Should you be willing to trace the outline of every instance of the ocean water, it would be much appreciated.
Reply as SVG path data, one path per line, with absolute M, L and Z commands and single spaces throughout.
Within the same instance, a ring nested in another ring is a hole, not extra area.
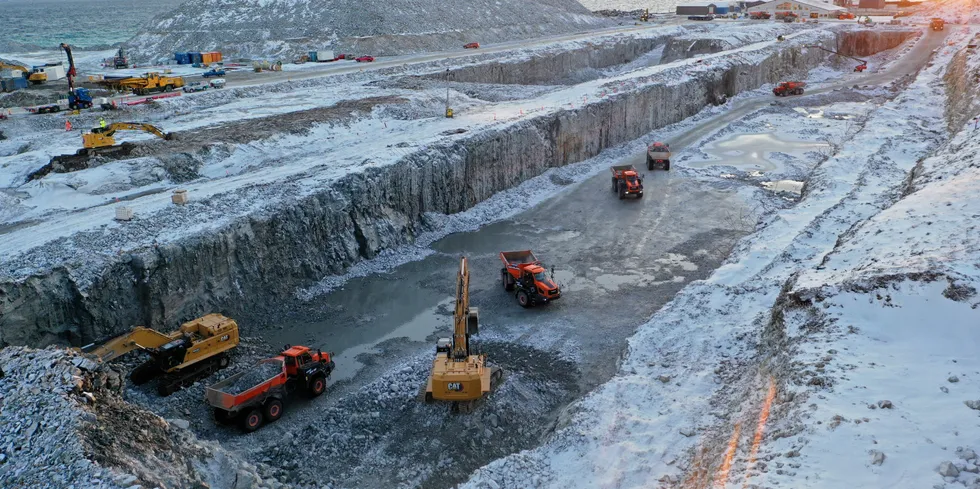
M 115 43 L 126 41 L 139 31 L 141 24 L 160 14 L 173 10 L 187 0 L 0 0 L 0 52 L 20 52 L 43 48 L 56 48 L 62 41 L 79 48 L 107 47 Z

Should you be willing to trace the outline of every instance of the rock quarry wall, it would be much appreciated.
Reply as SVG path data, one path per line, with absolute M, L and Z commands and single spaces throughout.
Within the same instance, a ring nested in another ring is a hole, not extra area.
M 963 49 L 955 55 L 944 77 L 948 102 L 946 116 L 950 132 L 957 132 L 962 125 L 980 113 L 980 34 L 971 41 L 970 45 L 979 47 Z
M 463 211 L 497 193 L 553 168 L 588 159 L 609 148 L 681 120 L 737 94 L 820 65 L 828 54 L 788 42 L 764 49 L 759 57 L 724 58 L 692 74 L 683 65 L 648 79 L 638 78 L 634 87 L 574 110 L 565 110 L 529 119 L 498 129 L 480 132 L 452 146 L 429 147 L 388 166 L 346 176 L 317 194 L 238 221 L 215 232 L 197 235 L 174 243 L 120 255 L 96 280 L 79 285 L 66 265 L 37 276 L 0 283 L 0 347 L 13 344 L 84 343 L 143 324 L 170 331 L 178 323 L 214 310 L 235 317 L 262 303 L 273 305 L 325 276 L 344 272 L 349 265 L 412 242 L 420 233 L 433 228 L 425 213 L 450 214 Z M 902 41 L 897 37 L 871 38 L 879 50 L 893 48 Z M 835 42 L 830 32 L 824 38 L 828 46 Z

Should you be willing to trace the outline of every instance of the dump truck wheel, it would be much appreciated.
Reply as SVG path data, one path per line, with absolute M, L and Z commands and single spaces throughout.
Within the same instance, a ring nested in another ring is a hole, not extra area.
M 618 182 L 616 178 L 614 176 L 612 179 L 612 191 L 615 192 L 618 190 Z
M 625 199 L 626 194 L 625 189 L 626 188 L 622 185 L 619 185 L 618 191 L 619 193 L 619 198 L 620 200 Z
M 263 420 L 262 413 L 257 409 L 251 409 L 243 414 L 241 421 L 241 429 L 247 433 L 255 432 L 262 424 Z
M 648 155 L 646 159 L 647 167 L 649 171 L 652 171 L 654 169 L 653 166 L 653 161 Z
M 507 291 L 512 291 L 514 288 L 514 284 L 510 274 L 505 268 L 501 268 L 501 278 L 504 290 Z
M 326 380 L 325 376 L 321 374 L 318 374 L 310 380 L 308 387 L 308 394 L 310 398 L 316 397 L 320 395 L 325 391 L 326 387 Z
M 225 355 L 222 355 L 218 360 L 218 368 L 222 369 L 228 367 L 228 366 L 230 362 L 229 358 Z
M 664 161 L 664 169 L 665 171 L 669 171 L 670 169 L 670 161 L 669 159 Z
M 283 413 L 283 406 L 280 400 L 273 398 L 266 402 L 263 408 L 263 414 L 266 423 L 270 423 L 279 419 Z
M 529 297 L 527 293 L 523 291 L 519 291 L 517 294 L 517 298 L 518 302 L 522 307 L 526 308 L 530 306 L 530 301 Z

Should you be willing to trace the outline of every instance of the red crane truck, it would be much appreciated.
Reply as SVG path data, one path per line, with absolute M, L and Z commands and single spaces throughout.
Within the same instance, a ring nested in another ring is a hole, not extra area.
M 536 304 L 554 301 L 561 297 L 561 291 L 559 285 L 555 282 L 553 269 L 550 277 L 545 274 L 546 270 L 543 265 L 530 250 L 501 252 L 500 257 L 504 265 L 501 271 L 501 278 L 504 291 L 516 291 L 516 297 L 519 304 L 523 307 L 530 307 Z
M 250 369 L 232 376 L 207 388 L 206 399 L 213 408 L 216 421 L 220 423 L 238 422 L 244 432 L 253 432 L 266 423 L 270 423 L 279 419 L 283 412 L 283 403 L 287 396 L 297 390 L 304 390 L 309 398 L 320 396 L 326 389 L 328 379 L 335 366 L 329 354 L 303 346 L 286 346 L 279 356 L 263 360 Z

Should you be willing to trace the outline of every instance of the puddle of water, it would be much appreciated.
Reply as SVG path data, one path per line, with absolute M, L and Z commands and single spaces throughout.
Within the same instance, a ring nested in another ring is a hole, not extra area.
M 406 338 L 411 341 L 423 341 L 434 332 L 444 326 L 451 326 L 452 317 L 436 312 L 441 309 L 452 308 L 454 299 L 450 297 L 441 301 L 436 305 L 425 310 L 384 336 L 368 343 L 358 344 L 341 351 L 332 357 L 337 367 L 331 377 L 331 383 L 352 378 L 365 366 L 355 358 L 365 353 L 381 353 L 375 347 L 379 344 L 395 338 Z
M 808 109 L 800 107 L 792 109 L 808 118 L 818 119 L 824 117 L 824 111 L 821 109 L 816 109 L 812 112 L 808 111 Z
M 568 270 L 558 270 L 556 269 L 554 273 L 554 278 L 561 287 L 563 292 L 571 292 L 587 290 L 591 288 L 588 280 L 581 277 L 577 277 L 574 273 Z
M 760 134 L 745 134 L 735 135 L 709 144 L 702 149 L 712 158 L 708 160 L 696 161 L 688 163 L 690 167 L 701 168 L 718 165 L 733 166 L 748 171 L 753 170 L 763 172 L 774 171 L 782 169 L 782 164 L 769 158 L 770 154 L 776 152 L 784 153 L 797 157 L 803 157 L 806 152 L 829 148 L 829 143 L 795 140 L 782 140 L 772 133 L 762 133 Z
M 667 253 L 664 257 L 656 260 L 655 261 L 670 268 L 679 268 L 684 271 L 695 271 L 699 268 L 697 265 L 689 261 L 685 255 L 673 253 Z
M 796 194 L 801 194 L 804 182 L 791 180 L 780 180 L 776 181 L 762 182 L 763 187 L 774 192 L 784 192 Z
M 564 242 L 572 240 L 580 236 L 581 232 L 568 230 L 570 231 L 557 232 L 547 235 L 546 239 L 549 241 L 558 242 Z

